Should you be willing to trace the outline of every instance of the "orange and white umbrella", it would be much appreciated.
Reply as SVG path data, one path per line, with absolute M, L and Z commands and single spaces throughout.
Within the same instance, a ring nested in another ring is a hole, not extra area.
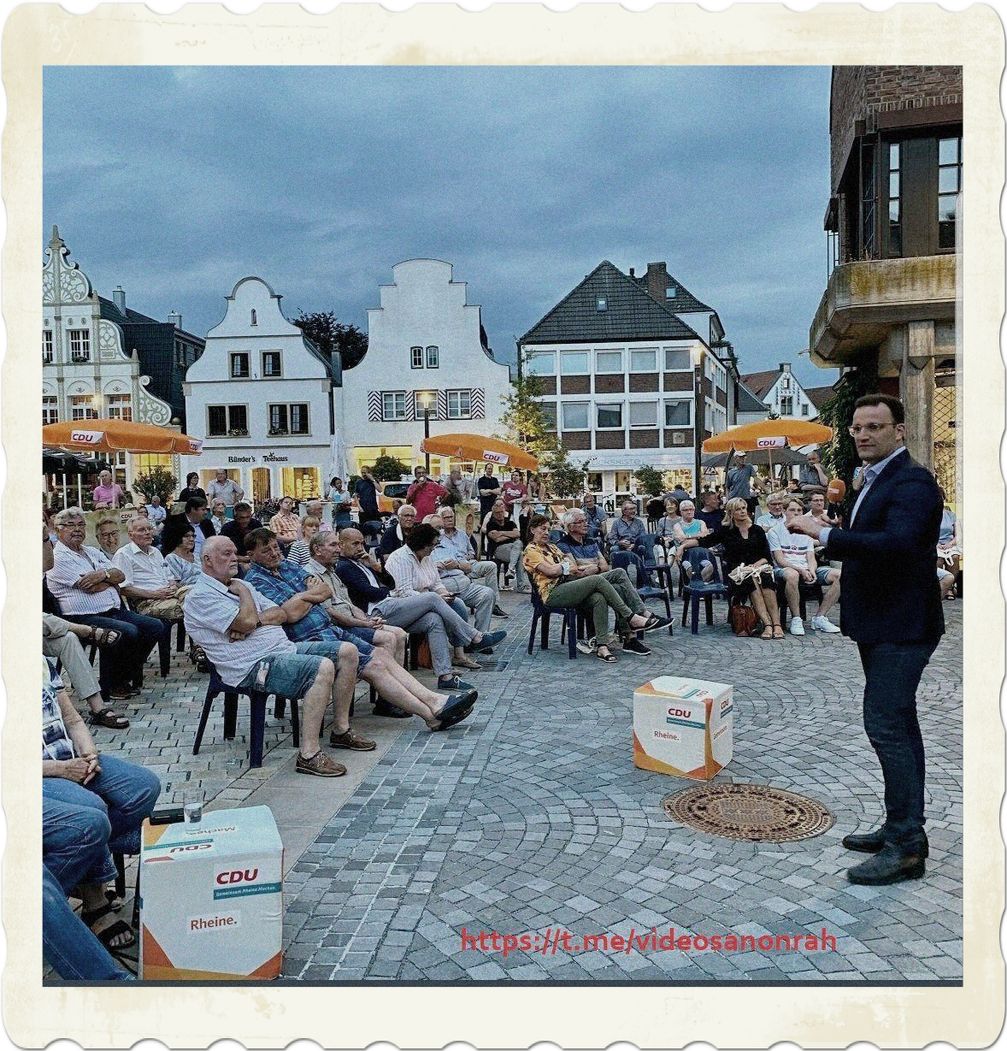
M 201 454 L 202 440 L 163 427 L 115 419 L 88 419 L 50 424 L 42 428 L 43 447 L 88 452 L 175 453 L 191 455 Z

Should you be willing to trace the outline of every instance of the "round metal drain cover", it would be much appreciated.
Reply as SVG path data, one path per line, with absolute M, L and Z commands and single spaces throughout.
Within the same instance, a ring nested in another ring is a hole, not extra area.
M 664 798 L 662 806 L 670 818 L 697 830 L 732 839 L 760 842 L 786 842 L 815 837 L 827 831 L 834 823 L 834 816 L 818 802 L 809 798 L 767 786 L 741 783 L 722 783 L 695 787 Z

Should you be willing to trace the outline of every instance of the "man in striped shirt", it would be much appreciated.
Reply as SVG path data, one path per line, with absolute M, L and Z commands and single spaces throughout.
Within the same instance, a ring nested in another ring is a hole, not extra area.
M 103 699 L 129 697 L 139 692 L 143 677 L 143 666 L 150 652 L 170 626 L 166 622 L 122 608 L 118 587 L 126 578 L 98 548 L 85 546 L 85 517 L 81 508 L 71 507 L 59 513 L 54 520 L 59 540 L 54 549 L 54 566 L 45 574 L 49 590 L 59 605 L 62 617 L 69 621 L 120 632 L 119 642 L 102 652 L 99 668 L 99 682 Z

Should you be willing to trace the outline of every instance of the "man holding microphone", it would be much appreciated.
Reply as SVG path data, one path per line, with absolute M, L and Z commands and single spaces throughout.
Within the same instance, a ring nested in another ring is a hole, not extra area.
M 899 399 L 875 393 L 856 400 L 850 432 L 864 466 L 863 481 L 846 527 L 830 526 L 808 514 L 795 518 L 787 527 L 822 542 L 826 559 L 843 561 L 840 630 L 857 642 L 865 675 L 864 726 L 878 757 L 884 778 L 886 819 L 880 827 L 866 834 L 846 835 L 842 844 L 848 849 L 876 855 L 847 871 L 851 882 L 875 886 L 923 877 L 929 844 L 924 830 L 924 747 L 917 716 L 916 692 L 924 670 L 945 629 L 936 571 L 936 547 L 944 503 L 933 475 L 912 460 L 905 446 L 905 409 Z

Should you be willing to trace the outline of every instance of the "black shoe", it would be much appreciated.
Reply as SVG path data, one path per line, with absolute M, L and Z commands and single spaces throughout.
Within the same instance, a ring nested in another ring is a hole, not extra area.
M 622 647 L 623 651 L 643 656 L 649 656 L 653 651 L 641 641 L 634 636 L 623 642 Z
M 925 861 L 920 851 L 910 851 L 891 845 L 886 845 L 880 852 L 868 860 L 848 870 L 847 876 L 851 883 L 862 885 L 887 885 L 911 879 L 921 878 L 925 873 Z
M 438 714 L 439 725 L 436 730 L 445 730 L 468 717 L 472 710 L 475 702 L 474 690 L 457 696 L 451 696 L 448 701 Z
M 477 642 L 471 642 L 464 647 L 464 652 L 469 653 L 483 650 L 486 648 L 495 646 L 501 642 L 506 638 L 507 634 L 506 630 L 499 630 L 497 631 L 483 633 L 481 639 Z
M 865 834 L 850 834 L 843 838 L 842 845 L 849 850 L 867 853 L 879 853 L 885 845 L 884 831 L 880 828 Z M 917 850 L 922 858 L 926 859 L 929 854 L 927 838 L 924 833 L 921 845 Z M 917 852 L 916 847 L 913 852 Z
M 476 651 L 481 655 L 493 655 L 494 651 L 492 647 L 488 647 Z
M 498 604 L 495 604 L 492 611 L 492 615 L 499 618 L 508 618 L 509 614 L 502 609 Z
M 391 718 L 409 718 L 411 714 L 380 698 L 374 703 L 373 712 L 375 716 Z
M 641 630 L 649 632 L 674 625 L 674 617 L 659 616 L 651 613 L 646 623 Z
M 467 691 L 474 691 L 474 687 L 470 684 L 464 681 L 457 675 L 445 675 L 438 678 L 437 686 L 439 690 L 444 690 L 456 693 L 463 693 Z

